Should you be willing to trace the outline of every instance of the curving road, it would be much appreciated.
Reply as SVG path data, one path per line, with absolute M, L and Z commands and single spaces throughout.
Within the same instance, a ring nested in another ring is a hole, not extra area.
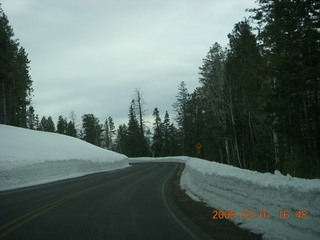
M 212 239 L 194 225 L 190 220 L 179 211 L 173 199 L 169 182 L 172 181 L 177 164 L 173 163 L 139 163 L 125 169 L 110 172 L 94 174 L 78 178 L 16 190 L 0 192 L 0 239 L 25 239 L 34 240 L 38 239 L 81 240 L 109 239 L 114 240 L 120 239 L 159 240 L 181 239 L 185 240 L 200 239 Z

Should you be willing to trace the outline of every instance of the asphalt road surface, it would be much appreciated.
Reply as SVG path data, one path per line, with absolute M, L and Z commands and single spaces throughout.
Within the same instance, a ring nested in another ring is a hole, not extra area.
M 98 239 L 109 240 L 126 239 L 133 240 L 137 239 L 142 240 L 171 240 L 212 239 L 193 224 L 191 220 L 181 213 L 173 199 L 169 182 L 173 180 L 177 163 L 139 163 L 125 169 L 110 172 L 94 174 L 77 178 L 15 190 L 0 192 L 0 239 L 54 240 L 93 240 Z

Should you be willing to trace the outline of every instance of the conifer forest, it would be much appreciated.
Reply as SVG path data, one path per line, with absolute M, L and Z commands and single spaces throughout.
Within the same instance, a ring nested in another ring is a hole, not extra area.
M 295 177 L 320 178 L 320 2 L 316 0 L 257 0 L 257 8 L 249 10 L 251 17 L 236 23 L 228 36 L 229 46 L 222 46 L 217 42 L 213 42 L 199 67 L 198 87 L 190 92 L 185 82 L 181 82 L 177 89 L 176 100 L 173 104 L 174 114 L 169 115 L 168 111 L 161 113 L 156 105 L 152 111 L 153 123 L 146 124 L 146 107 L 142 92 L 138 87 L 135 91 L 133 99 L 128 105 L 128 122 L 116 127 L 111 115 L 101 120 L 91 113 L 82 115 L 80 124 L 75 117 L 60 116 L 55 124 L 51 116 L 39 117 L 32 103 L 32 94 L 36 94 L 32 87 L 28 55 L 15 37 L 14 32 L 4 11 L 0 7 L 0 123 L 20 127 L 58 133 L 80 138 L 95 145 L 133 157 L 151 156 L 156 157 L 180 155 L 203 158 L 209 161 L 214 161 L 260 172 L 273 172 L 277 170 Z M 200 143 L 202 148 L 198 152 L 196 146 Z

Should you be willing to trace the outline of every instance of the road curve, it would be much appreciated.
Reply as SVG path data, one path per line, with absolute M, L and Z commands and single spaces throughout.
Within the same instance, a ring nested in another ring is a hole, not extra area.
M 11 239 L 48 240 L 53 239 L 66 240 L 123 239 L 138 240 L 176 239 L 191 240 L 212 239 L 192 225 L 191 221 L 181 214 L 175 205 L 168 182 L 172 181 L 177 164 L 173 163 L 139 163 L 125 169 L 110 172 L 94 174 L 77 178 L 15 190 L 0 192 L 0 239 Z

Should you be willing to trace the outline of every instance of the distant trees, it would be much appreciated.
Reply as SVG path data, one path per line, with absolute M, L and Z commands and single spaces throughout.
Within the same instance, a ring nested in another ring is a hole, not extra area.
M 152 154 L 155 157 L 174 156 L 178 153 L 180 149 L 178 147 L 177 131 L 173 124 L 170 123 L 170 120 L 168 112 L 166 110 L 163 123 L 161 120 L 160 113 L 158 109 L 159 108 L 155 108 L 153 112 L 153 115 L 155 119 L 153 125 L 153 131 L 152 142 L 150 146 Z
M 98 146 L 102 146 L 102 136 L 103 128 L 98 118 L 93 115 L 95 114 L 84 114 L 82 117 L 82 124 L 83 134 L 82 139 L 90 143 Z
M 38 130 L 50 132 L 55 132 L 55 125 L 50 115 L 47 119 L 44 115 L 40 121 L 39 125 L 37 129 Z
M 121 153 L 125 154 L 130 157 L 147 156 L 149 148 L 147 142 L 145 135 L 144 128 L 142 102 L 143 101 L 140 92 L 138 91 L 136 96 L 137 98 L 132 100 L 129 109 L 128 120 L 128 125 L 120 125 L 118 131 L 118 137 L 117 142 L 118 146 L 117 149 L 121 151 Z
M 70 120 L 69 123 L 66 118 L 64 118 L 61 114 L 58 119 L 57 126 L 57 133 L 68 135 L 73 137 L 77 137 L 77 130 L 76 130 L 74 121 Z
M 63 117 L 61 114 L 58 119 L 57 126 L 57 133 L 64 134 L 66 134 L 67 130 L 68 123 L 66 118 L 63 118 Z
M 29 60 L 26 52 L 24 48 L 20 46 L 18 40 L 13 39 L 14 35 L 13 30 L 10 25 L 7 17 L 0 6 L 0 80 L 0 123 L 5 124 L 23 127 L 27 127 L 27 106 L 31 103 L 32 81 L 29 72 Z
M 152 139 L 152 144 L 151 148 L 154 156 L 159 157 L 157 156 L 162 156 L 163 152 L 164 144 L 164 126 L 162 122 L 160 117 L 158 108 L 155 108 L 153 112 L 153 115 L 155 119 L 154 124 L 153 131 L 154 133 Z
M 155 119 L 152 132 L 144 123 L 144 112 L 143 105 L 144 101 L 140 90 L 136 90 L 135 98 L 130 103 L 128 117 L 128 124 L 123 124 L 118 127 L 117 132 L 117 136 L 114 143 L 114 149 L 119 152 L 131 157 L 155 156 L 155 157 L 172 155 L 176 155 L 178 153 L 177 142 L 177 131 L 173 124 L 171 124 L 168 112 L 166 112 L 163 123 L 158 108 L 154 109 L 153 115 Z

